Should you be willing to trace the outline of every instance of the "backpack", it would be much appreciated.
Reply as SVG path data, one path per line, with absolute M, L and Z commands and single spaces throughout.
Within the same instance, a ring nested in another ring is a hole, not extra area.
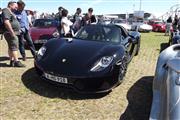
M 2 14 L 0 14 L 0 34 L 3 34 L 5 31 L 5 27 L 3 19 Z

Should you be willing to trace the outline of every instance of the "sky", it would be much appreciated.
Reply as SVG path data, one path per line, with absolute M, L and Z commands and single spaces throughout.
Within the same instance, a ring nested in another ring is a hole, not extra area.
M 40 13 L 44 12 L 49 13 L 53 13 L 51 12 L 57 13 L 58 11 L 58 7 L 61 6 L 62 6 L 68 10 L 70 15 L 75 13 L 76 9 L 76 8 L 80 7 L 81 8 L 83 13 L 86 13 L 89 7 L 91 7 L 94 9 L 93 13 L 97 15 L 108 14 L 114 14 L 129 13 L 133 13 L 133 11 L 136 11 L 140 9 L 140 1 L 141 1 L 141 10 L 145 11 L 146 12 L 152 13 L 156 16 L 158 17 L 160 16 L 168 11 L 169 11 L 170 7 L 176 4 L 180 4 L 180 0 L 28 0 L 24 0 L 24 1 L 26 4 L 26 9 L 29 9 L 38 11 Z M 10 0 L 0 0 L 0 4 L 1 8 L 5 8 Z M 15 1 L 17 0 L 13 0 Z

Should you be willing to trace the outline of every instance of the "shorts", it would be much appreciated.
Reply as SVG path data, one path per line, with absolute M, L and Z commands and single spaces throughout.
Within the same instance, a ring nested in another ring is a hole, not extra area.
M 4 33 L 4 37 L 6 40 L 7 41 L 9 50 L 14 51 L 18 51 L 18 37 L 17 36 L 13 37 L 12 37 L 10 33 Z

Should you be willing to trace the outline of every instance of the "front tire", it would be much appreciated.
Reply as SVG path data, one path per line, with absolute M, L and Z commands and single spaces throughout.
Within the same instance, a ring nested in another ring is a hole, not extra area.
M 123 82 L 124 79 L 123 78 L 125 77 L 127 70 L 127 64 L 125 65 L 120 66 L 118 78 L 118 82 L 119 84 Z
M 135 55 L 136 57 L 139 53 L 140 47 L 140 38 L 137 45 L 137 47 Z
M 119 66 L 118 79 L 118 84 L 122 83 L 123 81 L 124 76 L 125 77 L 127 71 L 128 61 L 128 56 L 126 56 L 123 60 L 121 65 Z

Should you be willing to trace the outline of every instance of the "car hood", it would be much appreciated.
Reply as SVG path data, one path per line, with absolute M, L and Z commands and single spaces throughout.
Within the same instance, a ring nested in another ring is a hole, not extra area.
M 37 40 L 41 37 L 39 36 L 46 35 L 51 35 L 56 31 L 56 27 L 46 27 L 42 28 L 36 27 L 32 27 L 30 30 L 30 34 L 32 38 L 33 42 L 35 40 Z
M 131 26 L 125 23 L 115 23 L 115 24 L 123 27 L 127 30 L 130 30 L 131 28 Z
M 155 24 L 153 25 L 160 26 L 165 26 L 165 24 Z
M 152 26 L 147 24 L 142 24 L 141 26 L 140 24 L 140 29 L 143 29 L 152 30 Z
M 35 34 L 33 33 L 40 34 L 52 34 L 56 29 L 56 27 L 46 27 L 42 28 L 38 27 L 32 27 L 30 30 L 31 34 Z
M 67 39 L 60 39 L 58 40 L 53 40 L 48 42 L 47 45 L 47 50 L 46 54 L 42 60 L 41 61 L 41 65 L 45 70 L 50 71 L 56 72 L 64 75 L 68 75 L 67 74 L 72 76 L 75 75 L 87 74 L 96 62 L 105 56 L 113 56 L 120 48 L 123 49 L 122 46 L 118 45 L 115 45 L 108 43 L 101 42 L 89 41 L 74 39 L 70 42 L 67 41 Z

